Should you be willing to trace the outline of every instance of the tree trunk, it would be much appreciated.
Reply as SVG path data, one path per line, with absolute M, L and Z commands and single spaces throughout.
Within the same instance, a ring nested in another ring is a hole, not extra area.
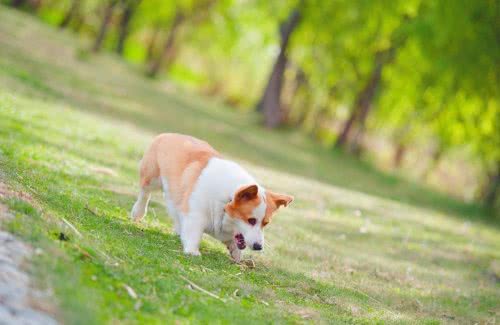
M 24 5 L 26 1 L 27 0 L 12 0 L 11 2 L 11 6 L 17 8 L 18 8 Z
M 293 96 L 292 100 L 290 104 L 294 113 L 294 117 L 292 121 L 293 126 L 297 127 L 303 124 L 306 115 L 306 111 L 305 107 L 309 106 L 307 93 L 310 91 L 306 90 L 303 94 L 303 96 L 299 101 L 299 97 L 300 90 L 309 86 L 309 82 L 307 76 L 303 70 L 299 67 L 297 67 L 295 77 L 293 91 L 291 92 Z
M 78 13 L 80 5 L 80 0 L 73 0 L 69 9 L 65 15 L 63 19 L 59 24 L 59 27 L 62 28 L 66 28 L 74 17 Z
M 260 105 L 264 115 L 265 123 L 266 127 L 273 128 L 277 127 L 282 123 L 281 98 L 281 91 L 284 73 L 286 67 L 287 59 L 284 52 L 281 50 L 273 68 L 273 70 Z
M 176 40 L 178 36 L 178 30 L 185 21 L 189 19 L 191 24 L 196 24 L 203 20 L 206 16 L 207 17 L 211 7 L 216 4 L 217 0 L 203 0 L 205 1 L 198 0 L 187 17 L 181 10 L 177 10 L 171 27 L 168 33 L 163 46 L 162 47 L 160 55 L 158 55 L 156 59 L 151 59 L 147 72 L 147 76 L 154 77 L 158 74 L 162 67 L 168 66 L 173 63 L 176 56 Z M 148 51 L 148 55 L 154 53 L 154 42 L 152 42 L 150 47 L 151 51 Z M 156 38 L 156 34 L 155 32 L 154 38 Z
M 353 156 L 360 158 L 363 152 L 362 146 L 362 142 L 364 138 L 365 125 L 363 124 L 362 124 L 357 127 L 351 142 L 350 143 L 348 147 L 348 150 Z
M 78 14 L 74 20 L 73 25 L 73 30 L 78 33 L 84 25 L 84 16 L 80 14 Z
M 105 9 L 104 15 L 102 20 L 101 23 L 98 34 L 96 38 L 93 46 L 92 49 L 93 52 L 98 52 L 101 48 L 106 35 L 108 30 L 109 24 L 111 20 L 113 12 L 113 10 L 117 2 L 116 0 L 112 0 L 110 1 L 109 1 Z
M 489 176 L 488 184 L 487 184 L 484 196 L 484 202 L 487 207 L 494 207 L 495 204 L 499 196 L 500 182 L 500 163 L 498 163 L 496 172 L 495 172 Z
M 32 0 L 31 2 L 31 6 L 35 12 L 38 12 L 42 4 L 42 0 Z
M 167 36 L 161 52 L 159 56 L 153 61 L 147 73 L 148 76 L 152 77 L 156 77 L 161 68 L 163 64 L 168 63 L 173 59 L 173 55 L 175 42 L 177 35 L 178 30 L 185 18 L 185 16 L 179 11 L 177 11 L 170 29 Z
M 159 32 L 159 27 L 155 27 L 153 31 L 153 33 L 150 39 L 149 38 L 149 43 L 147 49 L 146 56 L 146 60 L 144 60 L 148 63 L 152 62 L 153 58 L 155 54 L 155 50 L 158 36 Z
M 287 57 L 286 53 L 289 42 L 290 36 L 297 26 L 300 20 L 300 12 L 298 7 L 292 11 L 287 19 L 280 27 L 280 36 L 281 40 L 280 45 L 280 52 L 273 66 L 271 74 L 262 96 L 257 106 L 257 110 L 262 111 L 264 115 L 265 125 L 270 128 L 278 127 L 283 121 L 283 114 L 281 110 L 281 92 L 284 74 L 287 62 Z
M 399 169 L 402 165 L 403 161 L 406 151 L 406 145 L 402 143 L 398 143 L 395 149 L 393 159 L 393 165 L 395 169 Z
M 336 147 L 345 147 L 351 134 L 355 122 L 358 121 L 359 125 L 359 133 L 363 130 L 365 121 L 372 106 L 372 102 L 380 83 L 382 71 L 386 60 L 384 58 L 386 52 L 378 52 L 375 56 L 375 66 L 369 79 L 365 86 L 357 96 L 354 107 L 349 118 L 345 123 L 336 142 Z
M 335 146 L 338 147 L 343 147 L 347 142 L 347 140 L 358 114 L 359 107 L 355 106 L 351 113 L 350 117 L 348 119 L 344 124 L 343 128 L 336 142 Z
M 117 54 L 123 55 L 123 53 L 125 42 L 129 34 L 129 31 L 131 19 L 136 9 L 140 2 L 140 0 L 129 0 L 126 5 L 123 11 L 119 25 L 118 38 L 116 50 Z
M 431 173 L 438 165 L 443 155 L 444 151 L 443 147 L 439 146 L 434 152 L 432 155 L 432 158 L 426 169 L 424 171 L 421 177 L 423 179 L 427 180 L 429 177 Z

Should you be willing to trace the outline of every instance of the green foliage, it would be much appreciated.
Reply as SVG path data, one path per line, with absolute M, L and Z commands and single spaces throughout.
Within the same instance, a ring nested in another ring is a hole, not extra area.
M 490 1 L 465 1 L 443 2 L 426 2 L 420 9 L 416 20 L 412 23 L 411 40 L 403 50 L 395 64 L 388 69 L 385 80 L 386 89 L 382 94 L 379 119 L 392 121 L 396 126 L 411 116 L 412 123 L 417 123 L 433 134 L 443 149 L 464 146 L 470 147 L 487 171 L 495 167 L 500 160 L 500 134 L 498 130 L 500 119 L 500 109 L 498 102 L 500 85 L 497 63 L 500 59 L 500 49 L 495 34 L 497 3 Z
M 467 153 L 471 164 L 480 163 L 484 177 L 494 171 L 500 160 L 500 136 L 499 79 L 500 45 L 498 38 L 500 5 L 498 1 L 454 1 L 390 0 L 374 1 L 322 0 L 286 1 L 188 0 L 176 1 L 142 0 L 134 13 L 125 49 L 125 58 L 137 64 L 149 64 L 148 50 L 154 34 L 158 38 L 152 47 L 154 56 L 158 57 L 176 15 L 181 14 L 185 18 L 178 31 L 170 54 L 173 62 L 166 67 L 170 79 L 209 94 L 220 96 L 229 103 L 245 110 L 253 107 L 267 81 L 272 63 L 278 52 L 280 24 L 292 9 L 298 7 L 302 16 L 300 24 L 294 33 L 288 51 L 290 60 L 283 92 L 283 107 L 289 111 L 290 121 L 318 137 L 323 143 L 332 144 L 341 125 L 348 117 L 374 69 L 376 55 L 385 51 L 394 51 L 394 57 L 384 64 L 381 83 L 371 104 L 373 108 L 366 125 L 356 126 L 372 136 L 385 135 L 397 144 L 402 141 L 411 146 L 433 146 L 444 152 L 458 148 Z M 95 37 L 106 1 L 87 0 L 80 3 L 81 24 L 73 24 L 73 28 L 86 37 Z M 70 7 L 73 0 L 44 0 L 37 13 L 49 23 L 58 24 Z M 118 24 L 126 1 L 121 1 L 115 10 L 106 46 L 114 49 Z M 296 78 L 300 73 L 305 81 L 299 83 Z M 404 140 L 399 138 L 404 130 Z

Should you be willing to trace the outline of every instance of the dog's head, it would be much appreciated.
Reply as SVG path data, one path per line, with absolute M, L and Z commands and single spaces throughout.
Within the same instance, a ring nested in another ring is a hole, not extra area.
M 238 189 L 230 202 L 225 205 L 225 212 L 234 222 L 234 240 L 239 249 L 244 249 L 247 245 L 254 250 L 263 250 L 264 242 L 263 228 L 270 223 L 275 212 L 282 206 L 287 206 L 293 201 L 293 197 L 289 195 L 276 193 L 264 189 L 256 185 L 247 185 Z

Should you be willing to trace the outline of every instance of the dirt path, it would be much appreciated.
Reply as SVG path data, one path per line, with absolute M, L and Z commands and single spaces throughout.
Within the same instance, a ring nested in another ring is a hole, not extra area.
M 14 216 L 8 210 L 6 206 L 0 203 L 0 324 L 42 324 L 46 325 L 59 324 L 47 310 L 50 305 L 46 303 L 50 298 L 49 294 L 34 288 L 29 275 L 25 270 L 27 265 L 26 264 L 34 252 L 33 248 L 28 245 L 9 233 L 2 229 L 2 223 Z M 0 182 L 0 197 L 5 195 L 5 185 Z

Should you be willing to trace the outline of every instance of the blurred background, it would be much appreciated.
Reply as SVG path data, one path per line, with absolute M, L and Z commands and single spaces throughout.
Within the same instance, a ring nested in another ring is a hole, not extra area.
M 186 90 L 212 97 L 242 114 L 255 114 L 257 122 L 277 132 L 291 129 L 298 130 L 334 152 L 342 152 L 374 165 L 378 169 L 427 185 L 467 202 L 481 202 L 492 211 L 498 211 L 500 179 L 500 110 L 499 106 L 500 54 L 500 2 L 496 0 L 393 0 L 389 1 L 339 0 L 268 1 L 261 0 L 0 0 L 4 4 L 28 12 L 49 24 L 79 36 L 84 41 L 78 55 L 83 58 L 99 51 L 120 57 L 140 73 L 159 80 L 163 87 Z

